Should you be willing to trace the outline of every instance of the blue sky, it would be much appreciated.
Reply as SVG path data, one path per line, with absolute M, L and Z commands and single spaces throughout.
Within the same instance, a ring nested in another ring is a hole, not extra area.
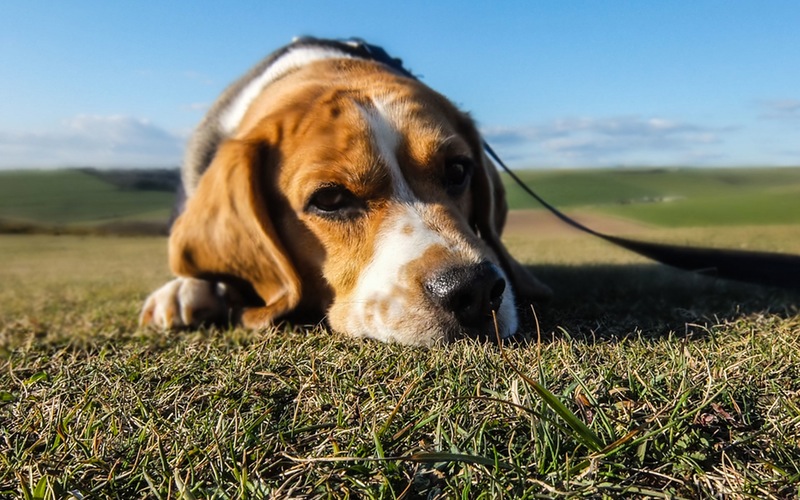
M 360 36 L 402 58 L 424 81 L 473 114 L 490 143 L 515 167 L 570 167 L 660 165 L 800 165 L 800 1 L 509 1 L 505 2 L 407 1 L 397 2 L 303 1 L 271 2 L 153 1 L 119 2 L 78 0 L 67 2 L 0 2 L 0 168 L 74 166 L 177 166 L 186 138 L 221 89 L 269 52 L 300 34 L 328 37 Z

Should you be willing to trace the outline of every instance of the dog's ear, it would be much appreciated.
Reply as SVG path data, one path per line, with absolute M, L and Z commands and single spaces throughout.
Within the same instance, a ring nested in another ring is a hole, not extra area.
M 290 311 L 299 303 L 301 291 L 300 280 L 271 220 L 264 188 L 270 163 L 274 163 L 266 144 L 227 139 L 221 146 L 188 202 L 184 211 L 173 225 L 169 243 L 170 267 L 176 275 L 201 278 L 243 280 L 250 284 L 266 305 L 243 312 L 243 322 L 248 326 L 261 326 Z
M 520 296 L 535 300 L 548 299 L 552 294 L 552 290 L 536 278 L 521 264 L 512 257 L 500 239 L 506 220 L 508 209 L 504 188 L 500 176 L 493 164 L 487 156 L 481 152 L 479 165 L 476 170 L 472 185 L 473 203 L 473 223 L 480 237 L 494 250 L 510 280 L 514 291 Z

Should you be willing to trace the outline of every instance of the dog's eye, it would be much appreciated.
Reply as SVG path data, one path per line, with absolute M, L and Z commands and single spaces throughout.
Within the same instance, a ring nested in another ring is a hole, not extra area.
M 352 193 L 341 185 L 327 185 L 320 188 L 312 194 L 306 205 L 306 211 L 312 213 L 328 218 L 345 219 L 352 218 L 361 214 L 364 209 L 364 204 Z
M 445 167 L 443 184 L 448 193 L 452 196 L 457 196 L 463 193 L 469 183 L 474 169 L 474 163 L 470 158 L 464 157 L 457 157 L 447 161 Z

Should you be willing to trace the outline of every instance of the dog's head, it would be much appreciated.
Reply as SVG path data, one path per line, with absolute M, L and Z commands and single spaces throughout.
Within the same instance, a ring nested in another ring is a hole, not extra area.
M 546 294 L 548 290 L 511 257 L 499 239 L 507 209 L 499 177 L 483 153 L 481 140 L 472 121 L 449 101 L 417 81 L 390 72 L 380 64 L 358 60 L 325 60 L 314 62 L 282 78 L 252 102 L 232 137 L 223 142 L 173 229 L 170 242 L 170 264 L 177 274 L 249 284 L 264 304 L 244 312 L 244 323 L 256 327 L 293 312 L 318 310 L 326 315 L 331 328 L 347 334 L 412 344 L 428 344 L 465 335 L 495 335 L 491 311 L 496 311 L 501 336 L 513 334 L 518 325 L 517 302 Z

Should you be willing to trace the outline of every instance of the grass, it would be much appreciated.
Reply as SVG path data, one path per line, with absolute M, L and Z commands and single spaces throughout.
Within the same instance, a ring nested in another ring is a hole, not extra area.
M 513 253 L 530 262 L 559 295 L 550 303 L 537 306 L 543 339 L 537 343 L 532 325 L 525 330 L 533 340 L 504 347 L 468 341 L 423 350 L 345 338 L 317 326 L 280 326 L 260 332 L 205 330 L 167 334 L 138 330 L 135 321 L 143 297 L 167 278 L 163 238 L 0 236 L 0 451 L 0 495 L 24 498 L 260 498 L 267 497 L 366 498 L 528 498 L 565 496 L 687 498 L 710 497 L 786 498 L 800 496 L 800 314 L 797 293 L 719 282 L 653 266 L 599 242 L 573 235 L 532 238 L 519 234 L 508 236 Z M 800 247 L 797 226 L 750 229 L 721 227 L 705 235 L 713 243 L 739 242 L 791 249 Z M 574 431 L 542 399 L 536 384 L 549 390 L 598 437 L 596 447 Z M 657 233 L 670 241 L 694 236 L 691 229 Z
M 51 171 L 17 171 L 0 173 L 0 219 L 24 222 L 34 222 L 50 226 L 93 225 L 119 220 L 164 221 L 169 215 L 175 194 L 163 191 L 123 190 L 97 176 L 78 170 L 55 170 Z
M 553 204 L 568 211 L 602 213 L 664 227 L 684 227 L 734 225 L 796 224 L 800 222 L 800 168 L 685 169 L 608 169 L 557 171 L 522 170 L 517 173 L 531 186 Z M 163 185 L 177 181 L 165 171 L 151 172 L 121 171 L 54 170 L 0 172 L 0 232 L 35 233 L 69 232 L 73 233 L 156 234 L 165 229 L 164 224 L 172 208 L 175 196 Z M 507 182 L 509 203 L 512 209 L 542 209 L 516 186 Z
M 683 227 L 764 224 L 800 224 L 800 168 L 716 169 L 686 169 L 627 170 L 519 171 L 521 178 L 539 194 L 559 208 L 570 210 L 591 210 L 665 227 Z M 519 187 L 510 184 L 506 181 L 510 206 L 517 209 L 539 209 L 538 203 L 528 197 Z

